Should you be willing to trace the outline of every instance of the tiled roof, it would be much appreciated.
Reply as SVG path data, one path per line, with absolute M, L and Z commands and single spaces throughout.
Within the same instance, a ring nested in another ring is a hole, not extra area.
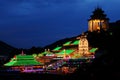
M 33 56 L 31 55 L 16 55 L 15 57 L 10 60 L 11 61 L 3 65 L 6 66 L 24 66 L 37 65 L 41 65 L 43 64 L 35 60 Z
M 61 52 L 55 54 L 72 54 L 70 53 L 74 52 L 74 50 L 68 49 L 64 50 L 61 51 Z

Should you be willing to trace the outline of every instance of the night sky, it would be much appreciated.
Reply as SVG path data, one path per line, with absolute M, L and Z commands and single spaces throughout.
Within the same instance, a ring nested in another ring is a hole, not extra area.
M 120 0 L 0 0 L 0 40 L 5 42 L 10 45 L 17 48 L 30 48 L 33 46 L 39 47 L 39 46 L 43 47 L 61 39 L 67 38 L 79 35 L 80 34 L 85 31 L 87 31 L 88 27 L 87 21 L 92 13 L 93 10 L 98 6 L 102 8 L 105 12 L 105 13 L 110 20 L 110 22 L 114 22 L 120 19 Z

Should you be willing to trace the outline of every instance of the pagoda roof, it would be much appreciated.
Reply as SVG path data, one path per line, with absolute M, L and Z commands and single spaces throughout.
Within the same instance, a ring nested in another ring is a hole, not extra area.
M 67 50 L 63 50 L 60 52 L 55 54 L 67 54 L 68 55 L 75 51 L 76 50 L 69 49 L 65 49 Z
M 45 52 L 40 53 L 44 55 L 49 54 L 54 54 L 52 52 L 48 51 L 43 51 Z
M 67 42 L 62 45 L 64 46 L 69 46 L 74 45 L 78 45 L 80 40 L 75 40 L 73 41 L 67 41 Z
M 67 41 L 67 42 L 63 44 L 65 46 L 70 45 L 72 41 Z
M 13 57 L 17 59 L 17 60 L 20 59 L 28 59 L 26 60 L 30 59 L 34 59 L 33 55 L 22 55 L 20 54 Z
M 54 47 L 53 51 L 57 51 L 61 49 L 63 47 L 59 46 L 55 48 Z
M 43 64 L 35 60 L 35 58 L 31 55 L 18 55 L 14 56 L 13 58 L 11 58 L 10 62 L 9 62 L 3 65 L 6 66 L 30 66 L 37 65 L 41 65 Z
M 93 53 L 99 48 L 93 48 L 88 51 L 92 53 Z
M 104 14 L 104 12 L 101 8 L 97 7 L 93 12 L 93 14 L 91 15 L 89 20 L 94 19 L 102 19 L 100 20 L 104 19 L 109 20 L 109 18 L 106 18 L 106 14 Z
M 74 45 L 78 45 L 79 44 L 79 40 L 75 40 L 72 44 Z

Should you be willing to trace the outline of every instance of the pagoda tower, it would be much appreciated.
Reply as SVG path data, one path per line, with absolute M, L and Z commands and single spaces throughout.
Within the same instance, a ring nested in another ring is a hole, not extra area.
M 96 9 L 94 10 L 92 15 L 91 15 L 89 20 L 88 18 L 88 31 L 93 32 L 94 31 L 107 30 L 109 27 L 108 23 L 109 25 L 109 18 L 106 18 L 106 14 L 104 14 L 104 12 L 101 8 L 97 7 L 98 8 L 94 8 Z
M 89 47 L 88 43 L 89 45 L 87 38 L 85 37 L 87 37 L 84 33 L 79 37 L 76 39 L 80 39 L 78 47 L 78 52 L 81 56 L 85 56 L 85 55 L 89 54 Z

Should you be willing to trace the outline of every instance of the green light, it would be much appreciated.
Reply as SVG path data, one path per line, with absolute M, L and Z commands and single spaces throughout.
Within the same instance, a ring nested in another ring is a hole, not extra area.
M 43 55 L 44 54 L 40 53 L 39 52 L 38 57 L 42 57 Z
M 77 40 L 73 42 L 74 45 L 78 45 L 79 44 L 79 40 Z
M 33 55 L 17 55 L 16 58 L 19 59 L 34 59 Z
M 70 54 L 75 50 L 67 50 L 69 49 L 65 50 L 66 51 L 63 50 L 60 52 L 56 54 Z
M 48 54 L 46 53 L 48 52 L 44 52 L 40 54 L 45 55 Z
M 91 48 L 93 49 L 89 50 L 89 52 L 93 53 L 99 48 Z
M 6 66 L 10 66 L 15 65 L 13 64 L 17 62 L 16 61 L 13 61 L 9 62 L 3 65 Z
M 3 65 L 6 66 L 24 66 L 37 65 L 41 65 L 43 64 L 35 60 L 33 56 L 31 55 L 17 55 L 16 58 L 12 58 L 11 61 Z
M 112 31 L 111 33 L 110 31 L 110 35 L 113 35 Z
M 52 50 L 57 50 L 61 49 L 61 47 L 57 47 L 54 49 Z
M 35 54 L 31 54 L 35 57 L 37 57 L 37 54 L 33 53 Z
M 64 44 L 62 45 L 70 45 L 71 41 L 69 41 Z

